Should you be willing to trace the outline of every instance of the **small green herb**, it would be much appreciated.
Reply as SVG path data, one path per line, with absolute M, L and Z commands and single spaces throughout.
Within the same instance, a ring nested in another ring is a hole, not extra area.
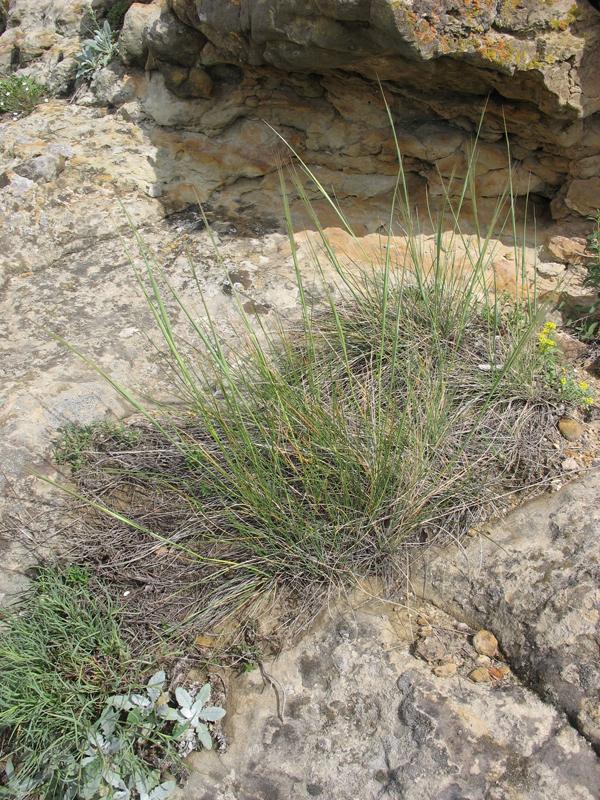
M 15 114 L 26 114 L 31 112 L 41 101 L 45 97 L 46 89 L 33 78 L 26 76 L 13 76 L 0 78 L 0 114 L 8 113 Z
M 58 429 L 59 436 L 54 446 L 54 459 L 57 464 L 69 466 L 75 475 L 85 466 L 88 454 L 91 450 L 95 450 L 108 440 L 112 449 L 124 449 L 134 446 L 139 441 L 140 432 L 112 422 L 103 421 L 84 425 L 70 424 Z
M 88 574 L 78 566 L 64 570 L 42 568 L 28 592 L 4 613 L 2 634 L 0 641 L 0 730 L 3 734 L 0 744 L 0 760 L 7 759 L 7 775 L 13 787 L 22 787 L 11 796 L 16 798 L 32 796 L 26 790 L 35 786 L 40 797 L 53 799 L 74 796 L 63 792 L 63 776 L 71 774 L 85 730 L 96 721 L 107 697 L 118 690 L 131 667 L 128 650 L 121 634 L 117 610 L 103 586 L 90 587 Z

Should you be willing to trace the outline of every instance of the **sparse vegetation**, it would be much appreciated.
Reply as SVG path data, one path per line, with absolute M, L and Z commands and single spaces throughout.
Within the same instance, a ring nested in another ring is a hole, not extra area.
M 119 447 L 130 448 L 139 441 L 140 433 L 134 429 L 108 421 L 104 421 L 85 425 L 69 424 L 59 429 L 53 452 L 54 459 L 57 464 L 69 466 L 74 473 L 78 472 L 85 464 L 90 453 L 96 453 L 102 450 L 103 443 L 110 443 L 111 450 Z
M 133 661 L 124 635 L 121 610 L 112 602 L 106 589 L 83 568 L 71 567 L 63 570 L 43 568 L 29 591 L 16 606 L 3 613 L 0 647 L 0 755 L 4 768 L 4 780 L 0 785 L 0 796 L 21 800 L 34 797 L 38 800 L 166 800 L 176 787 L 173 780 L 161 780 L 166 769 L 181 772 L 181 759 L 194 750 L 212 747 L 211 725 L 224 716 L 224 709 L 207 705 L 211 693 L 210 684 L 188 690 L 180 686 L 171 695 L 163 671 L 156 672 L 142 688 L 138 688 L 146 663 L 138 657 Z
M 543 358 L 545 359 L 548 373 L 548 381 L 552 384 L 560 386 L 560 392 L 564 400 L 568 403 L 585 408 L 594 404 L 594 398 L 589 385 L 586 381 L 578 381 L 566 368 L 558 356 L 558 350 L 557 343 L 554 337 L 556 329 L 556 324 L 552 322 L 546 322 L 538 335 L 538 346 Z
M 211 725 L 225 713 L 218 707 L 207 707 L 210 686 L 169 689 L 163 671 L 142 682 L 143 662 L 132 669 L 125 638 L 137 656 L 157 644 L 186 640 L 201 649 L 219 625 L 228 659 L 243 672 L 262 666 L 262 646 L 253 622 L 276 598 L 282 630 L 308 621 L 330 595 L 375 578 L 386 591 L 404 583 L 408 561 L 430 544 L 459 540 L 469 529 L 513 504 L 515 497 L 545 487 L 559 470 L 556 422 L 564 407 L 593 403 L 588 387 L 575 381 L 558 353 L 552 322 L 546 322 L 515 247 L 515 293 L 510 298 L 495 292 L 491 232 L 510 224 L 517 240 L 515 208 L 511 196 L 499 204 L 488 231 L 467 240 L 459 224 L 476 157 L 474 152 L 459 202 L 450 200 L 426 241 L 415 218 L 401 167 L 380 261 L 347 269 L 324 231 L 299 179 L 294 184 L 317 231 L 312 265 L 321 301 L 310 300 L 282 176 L 283 198 L 299 302 L 296 318 L 268 326 L 247 312 L 233 285 L 230 294 L 240 310 L 235 349 L 226 346 L 200 292 L 197 305 L 183 300 L 139 240 L 141 260 L 136 272 L 173 376 L 173 401 L 151 407 L 88 360 L 141 416 L 128 427 L 108 423 L 64 428 L 55 450 L 55 461 L 71 468 L 77 489 L 69 491 L 90 506 L 71 542 L 78 569 L 59 574 L 46 570 L 22 604 L 8 616 L 0 666 L 10 677 L 0 689 L 0 725 L 3 729 L 9 797 L 26 799 L 33 787 L 41 799 L 108 797 L 121 800 L 163 800 L 174 788 L 164 774 L 187 752 L 212 743 Z M 313 173 L 299 162 L 350 236 L 354 235 L 344 215 Z M 128 595 L 134 573 L 136 585 L 149 587 L 116 611 L 108 596 Z M 391 231 L 397 222 L 406 238 L 407 250 L 396 253 Z M 30 691 L 37 662 L 51 689 Z M 55 611 L 42 601 L 48 579 L 59 600 Z M 55 668 L 55 646 L 74 652 Z M 49 726 L 39 708 L 57 708 Z M 25 670 L 26 680 L 18 682 L 16 664 Z
M 593 224 L 593 228 L 587 239 L 587 248 L 592 258 L 586 265 L 587 274 L 585 279 L 584 284 L 600 292 L 600 210 L 598 210 L 594 216 L 589 218 Z
M 15 115 L 30 113 L 42 100 L 46 93 L 45 88 L 32 77 L 12 75 L 5 77 L 0 77 L 0 114 L 9 113 Z

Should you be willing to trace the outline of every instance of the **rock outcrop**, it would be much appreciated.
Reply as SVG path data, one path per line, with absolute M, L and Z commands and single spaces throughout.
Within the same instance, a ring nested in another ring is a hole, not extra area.
M 311 164 L 319 165 L 343 196 L 367 196 L 389 190 L 396 159 L 388 120 L 377 83 L 380 79 L 391 107 L 406 168 L 416 188 L 426 188 L 431 198 L 443 193 L 442 179 L 464 174 L 469 151 L 483 112 L 476 186 L 479 197 L 497 198 L 507 184 L 507 151 L 504 139 L 508 131 L 514 172 L 512 185 L 517 194 L 531 193 L 557 217 L 591 214 L 598 204 L 600 152 L 600 15 L 587 0 L 475 2 L 460 0 L 401 2 L 389 0 L 307 0 L 301 1 L 173 0 L 146 5 L 134 4 L 127 15 L 122 36 L 123 59 L 129 64 L 146 67 L 146 82 L 139 95 L 143 111 L 160 124 L 179 126 L 215 137 L 236 129 L 241 132 L 254 119 L 265 119 L 283 133 Z M 266 157 L 273 144 L 265 132 L 260 138 Z
M 597 543 L 600 526 L 600 507 L 588 499 L 600 496 L 600 479 L 596 471 L 580 483 L 571 485 L 552 497 L 544 497 L 518 510 L 506 522 L 494 524 L 486 535 L 453 553 L 445 549 L 437 559 L 430 556 L 415 572 L 414 586 L 424 596 L 474 625 L 492 626 L 516 671 L 545 698 L 563 710 L 582 733 L 600 750 L 600 666 L 597 659 L 600 642 L 600 551 Z
M 381 208 L 389 199 L 397 168 L 396 150 L 378 80 L 390 106 L 414 204 L 441 203 L 452 177 L 450 193 L 457 192 L 478 130 L 479 144 L 475 187 L 482 211 L 490 210 L 507 186 L 509 160 L 512 168 L 512 189 L 517 196 L 530 195 L 541 229 L 553 220 L 582 220 L 600 204 L 600 12 L 587 0 L 442 0 L 259 0 L 156 0 L 131 4 L 118 41 L 124 68 L 113 65 L 97 73 L 90 94 L 78 94 L 80 102 L 118 108 L 125 118 L 154 127 L 159 149 L 155 190 L 169 210 L 218 196 L 226 187 L 237 184 L 240 210 L 247 192 L 275 188 L 277 168 L 290 154 L 268 123 L 318 172 L 321 180 L 373 231 L 381 222 Z M 81 37 L 89 34 L 83 3 L 18 0 L 10 5 L 6 33 L 0 38 L 0 71 L 15 68 L 40 75 L 58 94 L 70 92 L 75 82 L 75 55 Z M 99 18 L 112 6 L 110 0 L 95 0 L 93 5 Z M 576 224 L 570 234 L 581 235 L 584 229 Z

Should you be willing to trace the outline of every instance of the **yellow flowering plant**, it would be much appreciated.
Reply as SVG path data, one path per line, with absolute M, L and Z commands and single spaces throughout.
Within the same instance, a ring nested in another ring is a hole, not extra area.
M 589 384 L 585 381 L 579 381 L 563 367 L 559 367 L 558 360 L 558 347 L 556 339 L 554 338 L 557 326 L 553 321 L 546 321 L 537 336 L 538 350 L 546 360 L 550 379 L 558 382 L 561 395 L 565 401 L 579 406 L 588 407 L 594 405 L 594 397 Z

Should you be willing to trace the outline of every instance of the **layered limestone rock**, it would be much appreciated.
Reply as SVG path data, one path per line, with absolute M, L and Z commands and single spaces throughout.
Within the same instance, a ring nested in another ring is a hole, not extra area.
M 161 125 L 182 127 L 217 137 L 263 118 L 276 127 L 311 164 L 319 165 L 342 196 L 368 197 L 389 190 L 397 164 L 388 119 L 377 83 L 380 79 L 391 107 L 405 164 L 416 190 L 427 188 L 430 197 L 443 194 L 443 178 L 464 175 L 468 154 L 485 106 L 486 113 L 481 127 L 476 189 L 480 197 L 496 198 L 507 187 L 506 131 L 510 138 L 514 192 L 534 195 L 558 217 L 589 214 L 598 206 L 600 133 L 600 60 L 596 57 L 600 40 L 600 15 L 587 0 L 517 1 L 425 0 L 313 0 L 276 2 L 248 0 L 163 0 L 147 5 L 134 3 L 127 16 L 121 40 L 124 61 L 146 69 L 146 84 L 137 92 L 144 112 Z M 266 131 L 259 138 L 266 151 L 270 150 Z
M 600 12 L 587 0 L 442 0 L 156 0 L 131 4 L 118 41 L 124 67 L 114 65 L 96 74 L 91 93 L 77 93 L 80 102 L 120 108 L 127 119 L 151 126 L 160 149 L 155 190 L 169 209 L 212 197 L 235 182 L 240 199 L 247 192 L 277 186 L 276 169 L 291 153 L 268 125 L 272 126 L 319 174 L 319 179 L 343 201 L 360 204 L 359 214 L 371 231 L 377 227 L 395 181 L 398 158 L 378 80 L 389 103 L 414 204 L 440 203 L 453 176 L 450 193 L 458 191 L 478 129 L 479 145 L 475 187 L 483 211 L 489 211 L 507 186 L 509 161 L 512 167 L 512 189 L 519 196 L 530 195 L 539 223 L 585 218 L 598 207 L 600 191 Z M 40 75 L 54 91 L 66 93 L 74 86 L 76 52 L 81 38 L 89 34 L 86 14 L 92 5 L 99 20 L 108 12 L 113 0 L 73 3 L 14 0 L 8 14 L 7 31 L 0 39 L 0 72 L 14 67 Z

